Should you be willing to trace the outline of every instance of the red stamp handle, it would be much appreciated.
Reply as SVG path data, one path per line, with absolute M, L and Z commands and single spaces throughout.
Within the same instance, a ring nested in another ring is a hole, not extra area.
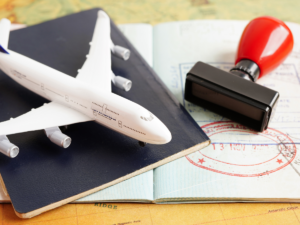
M 260 69 L 260 73 L 259 78 L 266 74 L 270 72 L 280 65 L 292 50 L 294 43 L 293 36 L 290 30 L 285 23 L 280 20 L 273 17 L 267 16 L 262 16 L 264 17 L 259 17 L 249 22 L 249 23 L 244 30 L 239 43 L 236 59 L 236 64 L 240 61 L 244 59 L 248 59 L 254 61 L 258 65 Z

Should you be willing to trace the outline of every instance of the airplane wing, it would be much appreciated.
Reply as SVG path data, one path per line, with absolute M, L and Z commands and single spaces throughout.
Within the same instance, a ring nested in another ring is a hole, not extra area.
M 110 33 L 110 20 L 107 14 L 103 11 L 99 11 L 97 20 L 93 36 L 89 53 L 85 62 L 82 68 L 76 78 L 83 81 L 95 86 L 103 90 L 111 92 L 111 79 L 112 75 L 111 66 L 111 52 L 110 48 L 111 44 Z
M 31 111 L 20 116 L 16 118 L 6 121 L 0 123 L 0 135 L 7 135 L 25 132 L 31 131 L 40 130 L 52 127 L 61 126 L 83 122 L 94 120 L 77 111 L 55 102 L 51 102 Z

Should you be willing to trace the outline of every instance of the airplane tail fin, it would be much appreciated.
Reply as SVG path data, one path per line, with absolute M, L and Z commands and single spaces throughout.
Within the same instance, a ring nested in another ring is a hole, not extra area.
M 7 54 L 9 54 L 7 50 L 5 49 L 0 45 L 0 52 Z
M 8 45 L 9 36 L 10 32 L 10 26 L 11 22 L 7 19 L 6 20 L 5 18 L 0 21 L 0 52 L 7 54 L 9 54 L 6 49 L 7 49 Z

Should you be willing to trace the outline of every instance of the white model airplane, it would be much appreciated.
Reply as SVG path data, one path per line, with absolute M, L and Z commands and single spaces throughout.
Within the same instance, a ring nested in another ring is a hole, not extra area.
M 71 142 L 71 138 L 62 133 L 58 127 L 88 121 L 94 121 L 113 130 L 138 140 L 141 145 L 145 143 L 158 144 L 163 144 L 168 143 L 171 139 L 171 134 L 167 127 L 155 116 L 143 107 L 131 101 L 112 93 L 111 92 L 111 81 L 116 86 L 126 91 L 131 88 L 131 81 L 122 77 L 113 75 L 111 68 L 111 52 L 125 60 L 129 58 L 129 50 L 113 44 L 110 38 L 110 23 L 109 18 L 105 12 L 99 11 L 96 25 L 93 36 L 89 53 L 83 66 L 76 78 L 71 77 L 67 75 L 31 59 L 7 49 L 8 43 L 10 25 L 10 21 L 6 19 L 2 19 L 0 23 L 0 69 L 14 80 L 23 86 L 41 96 L 51 101 L 51 102 L 13 119 L 0 123 L 0 152 L 12 158 L 16 157 L 19 152 L 19 148 L 8 140 L 7 135 L 37 130 L 44 130 L 48 138 L 54 143 L 62 147 L 67 148 Z

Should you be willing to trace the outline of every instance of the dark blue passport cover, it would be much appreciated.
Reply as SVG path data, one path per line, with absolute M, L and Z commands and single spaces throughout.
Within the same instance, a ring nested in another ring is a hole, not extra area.
M 112 69 L 115 74 L 123 76 L 133 81 L 133 88 L 127 93 L 112 86 L 113 92 L 141 105 L 155 114 L 168 127 L 172 134 L 172 141 L 164 145 L 153 145 L 149 144 L 144 147 L 140 147 L 137 141 L 93 122 L 72 125 L 64 132 L 73 139 L 71 146 L 67 149 L 60 148 L 48 140 L 43 131 L 39 131 L 17 134 L 9 136 L 10 141 L 20 147 L 20 154 L 14 160 L 0 154 L 0 172 L 16 212 L 18 216 L 25 218 L 31 217 L 99 190 L 103 188 L 105 184 L 111 185 L 121 181 L 125 175 L 134 176 L 182 156 L 200 149 L 209 144 L 209 139 L 188 113 L 173 96 L 151 68 L 111 21 L 111 37 L 115 44 L 129 48 L 131 52 L 131 57 L 127 62 L 112 56 Z M 43 23 L 20 30 L 11 32 L 9 42 L 9 49 L 31 58 L 69 75 L 75 77 L 85 61 L 96 22 L 98 9 L 93 9 Z M 0 121 L 4 121 L 18 116 L 44 104 L 46 100 L 16 83 L 1 72 L 0 77 Z M 174 158 L 169 159 L 175 154 Z

